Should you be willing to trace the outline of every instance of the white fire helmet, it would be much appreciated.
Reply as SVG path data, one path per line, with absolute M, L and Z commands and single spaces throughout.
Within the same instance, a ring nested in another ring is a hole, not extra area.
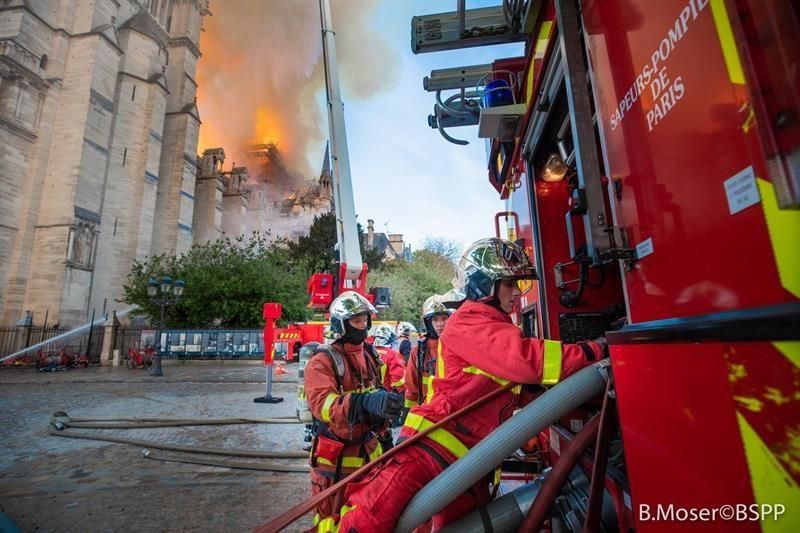
M 423 321 L 439 315 L 448 316 L 454 312 L 454 309 L 448 307 L 442 295 L 434 294 L 425 300 L 423 304 L 421 317 Z
M 393 327 L 387 324 L 379 324 L 374 330 L 372 334 L 375 346 L 391 346 L 396 339 L 395 331 Z
M 521 247 L 510 241 L 497 238 L 485 238 L 474 243 L 464 252 L 457 265 L 456 277 L 453 281 L 453 288 L 470 300 L 483 301 L 491 300 L 495 295 L 496 282 L 502 279 L 521 280 L 537 279 L 535 268 Z
M 417 332 L 416 328 L 411 323 L 407 322 L 400 322 L 397 327 L 397 337 L 408 336 Z
M 365 315 L 369 317 L 367 329 L 371 328 L 371 319 L 377 312 L 373 305 L 362 295 L 354 291 L 345 291 L 335 298 L 331 304 L 329 309 L 330 315 L 330 331 L 334 340 L 341 338 L 345 333 L 345 322 L 351 318 L 358 315 Z

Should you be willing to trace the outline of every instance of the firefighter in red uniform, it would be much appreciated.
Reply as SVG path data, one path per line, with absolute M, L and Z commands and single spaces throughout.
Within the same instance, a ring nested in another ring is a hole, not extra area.
M 433 390 L 428 402 L 411 408 L 402 431 L 400 440 L 426 428 L 510 381 L 522 384 L 552 385 L 604 356 L 604 346 L 593 341 L 569 346 L 559 342 L 524 337 L 508 316 L 514 311 L 521 293 L 517 281 L 536 278 L 534 268 L 522 249 L 512 242 L 491 238 L 475 242 L 460 259 L 454 285 L 467 299 L 450 319 L 441 338 L 442 354 L 437 360 L 437 372 L 431 384 Z M 414 494 L 512 415 L 524 402 L 521 398 L 522 386 L 507 391 L 471 413 L 436 430 L 382 464 L 378 469 L 348 486 L 345 493 L 345 504 L 340 510 L 340 524 L 329 523 L 327 531 L 360 532 L 392 531 L 400 515 Z M 433 518 L 434 529 L 449 523 L 489 500 L 488 479 L 458 497 Z
M 412 344 L 409 338 L 412 332 L 417 332 L 413 325 L 408 322 L 400 322 L 397 327 L 397 345 L 398 343 L 397 351 L 403 356 L 405 365 L 408 362 L 412 348 Z
M 385 390 L 382 385 L 380 360 L 371 345 L 365 342 L 371 323 L 371 315 L 377 312 L 366 298 L 352 291 L 346 291 L 336 298 L 330 305 L 330 328 L 335 340 L 330 346 L 321 345 L 305 367 L 304 384 L 310 410 L 314 418 L 313 427 L 314 439 L 310 456 L 312 493 L 318 493 L 380 454 L 381 448 L 376 436 L 387 429 L 388 421 L 398 416 L 402 408 L 402 396 Z M 314 520 L 315 525 L 323 526 L 331 520 L 327 518 L 334 514 L 335 496 L 319 504 Z
M 377 327 L 373 335 L 375 348 L 379 355 L 382 362 L 383 384 L 387 390 L 403 395 L 405 390 L 404 381 L 405 366 L 403 356 L 391 348 L 392 343 L 397 339 L 393 328 L 385 323 Z M 377 437 L 384 452 L 394 447 L 392 429 L 388 427 Z M 399 416 L 391 421 L 391 427 L 399 427 L 401 417 Z
M 374 346 L 385 366 L 385 375 L 383 379 L 384 387 L 389 390 L 403 395 L 405 389 L 404 382 L 405 363 L 401 354 L 391 348 L 392 344 L 397 339 L 393 328 L 385 324 L 376 327 L 373 334 L 374 342 Z
M 422 307 L 422 319 L 425 326 L 426 333 L 425 337 L 420 339 L 417 344 L 412 350 L 405 372 L 405 408 L 424 403 L 428 393 L 430 381 L 435 373 L 436 362 L 440 346 L 439 338 L 444 330 L 448 318 L 454 311 L 446 306 L 442 296 L 437 294 L 427 298 Z

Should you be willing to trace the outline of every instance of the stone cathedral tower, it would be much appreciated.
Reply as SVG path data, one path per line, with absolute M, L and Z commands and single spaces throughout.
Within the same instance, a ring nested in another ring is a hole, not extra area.
M 195 78 L 202 18 L 210 14 L 207 0 L 1 0 L 0 5 L 0 325 L 14 324 L 27 309 L 40 318 L 47 311 L 51 321 L 67 326 L 84 322 L 94 309 L 98 315 L 125 306 L 117 302 L 132 261 L 155 253 L 184 251 L 191 245 L 198 135 L 200 119 L 195 100 Z

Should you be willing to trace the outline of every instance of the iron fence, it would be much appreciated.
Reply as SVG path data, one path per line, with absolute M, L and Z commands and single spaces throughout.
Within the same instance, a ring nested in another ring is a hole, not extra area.
M 160 331 L 149 326 L 136 325 L 116 327 L 111 348 L 119 351 L 120 358 L 124 360 L 131 349 L 143 351 L 148 347 L 162 347 L 162 353 L 165 357 L 179 359 L 212 359 L 261 360 L 264 354 L 263 330 L 257 329 L 169 329 Z M 18 358 L 17 363 L 35 363 L 40 355 L 48 355 L 64 351 L 73 355 L 88 355 L 90 363 L 100 363 L 106 328 L 100 324 L 65 336 L 70 330 L 66 328 L 38 326 L 17 326 L 0 329 L 0 357 L 12 354 L 20 350 L 42 343 L 40 347 Z M 275 342 L 275 357 L 283 357 L 287 348 L 285 343 Z
M 263 331 L 259 329 L 166 329 L 160 332 L 156 329 L 140 327 L 120 328 L 116 336 L 115 349 L 119 349 L 122 356 L 126 356 L 130 348 L 141 350 L 148 346 L 155 348 L 161 346 L 161 351 L 164 356 L 179 359 L 262 359 L 264 352 Z M 280 346 L 276 344 L 276 352 L 280 352 Z
M 34 362 L 40 353 L 46 355 L 63 350 L 68 353 L 80 355 L 88 355 L 90 363 L 99 363 L 104 339 L 105 328 L 101 326 L 95 326 L 68 336 L 57 338 L 61 335 L 70 331 L 66 328 L 43 326 L 15 326 L 8 328 L 0 328 L 0 357 L 13 354 L 18 351 L 41 343 L 45 343 L 36 350 L 18 358 L 18 362 Z

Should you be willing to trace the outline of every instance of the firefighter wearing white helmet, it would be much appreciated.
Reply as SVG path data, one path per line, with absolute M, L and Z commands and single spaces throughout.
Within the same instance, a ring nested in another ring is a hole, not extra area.
M 397 351 L 400 352 L 404 359 L 404 363 L 407 363 L 411 352 L 412 346 L 411 342 L 409 338 L 411 334 L 417 332 L 416 328 L 409 322 L 400 322 L 397 327 L 398 346 Z
M 520 393 L 519 387 L 502 389 L 509 383 L 540 385 L 551 385 L 605 356 L 602 343 L 563 344 L 558 341 L 523 337 L 521 329 L 513 323 L 510 316 L 520 295 L 518 281 L 535 279 L 534 268 L 522 249 L 512 242 L 492 238 L 474 242 L 459 262 L 456 288 L 468 298 L 448 321 L 441 338 L 441 360 L 446 361 L 437 371 L 431 385 L 433 393 L 424 404 L 411 407 L 399 439 L 411 438 L 435 424 L 441 424 L 437 430 L 422 437 L 415 446 L 406 447 L 370 474 L 369 482 L 352 485 L 346 494 L 338 527 L 339 531 L 395 531 L 399 518 L 411 499 L 426 485 L 495 430 L 533 396 Z M 491 500 L 486 476 L 468 490 L 454 497 L 432 520 L 432 529 L 436 530 Z M 467 416 L 455 419 L 451 417 L 457 410 L 490 394 L 494 396 Z
M 401 394 L 388 392 L 383 386 L 382 364 L 372 345 L 365 342 L 376 310 L 365 297 L 353 291 L 345 291 L 330 304 L 330 331 L 334 342 L 329 345 L 320 345 L 304 369 L 304 385 L 309 408 L 313 417 L 313 441 L 311 455 L 311 474 L 312 493 L 316 494 L 382 453 L 377 436 L 388 429 L 390 420 L 395 419 L 401 411 L 403 403 Z M 335 495 L 318 504 L 316 522 L 334 514 Z
M 424 402 L 430 391 L 430 382 L 436 371 L 437 361 L 441 348 L 439 337 L 444 330 L 448 318 L 455 311 L 448 307 L 442 295 L 435 294 L 426 299 L 422 307 L 421 318 L 424 324 L 426 332 L 425 337 L 419 339 L 417 345 L 413 348 L 406 368 L 405 377 L 406 388 L 404 406 L 408 408 Z
M 385 387 L 389 390 L 400 393 L 404 393 L 404 377 L 405 365 L 401 354 L 390 347 L 396 339 L 395 329 L 391 326 L 387 324 L 381 324 L 375 328 L 373 333 L 374 345 L 376 350 L 385 366 L 385 375 L 383 381 Z

